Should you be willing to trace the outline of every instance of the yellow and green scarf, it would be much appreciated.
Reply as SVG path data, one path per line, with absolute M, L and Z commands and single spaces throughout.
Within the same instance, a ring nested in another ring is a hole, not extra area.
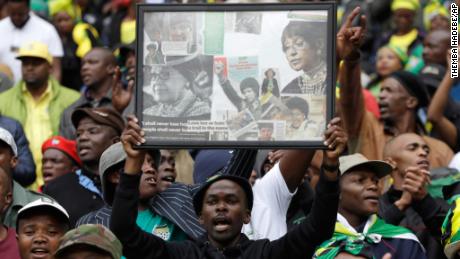
M 370 216 L 366 223 L 362 233 L 358 233 L 348 222 L 342 215 L 338 214 L 334 233 L 332 238 L 322 243 L 315 252 L 314 258 L 323 259 L 333 259 L 341 252 L 346 252 L 355 256 L 359 255 L 368 258 L 373 258 L 372 245 L 380 243 L 383 238 L 396 238 L 413 240 L 419 243 L 417 238 L 410 230 L 403 227 L 388 224 L 383 220 L 378 218 L 375 214 Z

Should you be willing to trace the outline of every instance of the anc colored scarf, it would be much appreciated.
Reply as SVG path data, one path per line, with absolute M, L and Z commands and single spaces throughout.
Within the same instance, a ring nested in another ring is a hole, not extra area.
M 359 255 L 368 258 L 373 258 L 372 245 L 377 244 L 384 238 L 398 238 L 414 240 L 414 241 L 419 242 L 416 236 L 409 230 L 402 227 L 389 224 L 378 218 L 375 214 L 370 216 L 366 223 L 362 233 L 358 233 L 348 222 L 342 215 L 338 214 L 334 233 L 332 238 L 322 243 L 316 251 L 314 257 L 314 258 L 325 259 L 333 259 L 341 252 L 346 252 L 353 255 Z

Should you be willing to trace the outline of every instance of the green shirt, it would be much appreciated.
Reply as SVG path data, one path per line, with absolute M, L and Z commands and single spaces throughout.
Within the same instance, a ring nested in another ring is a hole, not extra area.
M 50 199 L 49 197 L 43 194 L 28 190 L 24 188 L 19 184 L 15 181 L 13 181 L 13 200 L 5 215 L 3 222 L 5 226 L 16 228 L 16 224 L 17 214 L 20 209 L 29 203 L 43 197 Z
M 179 228 L 174 224 L 167 219 L 161 216 L 154 213 L 150 210 L 142 210 L 144 211 L 139 211 L 136 222 L 139 227 L 144 231 L 152 234 L 161 238 L 166 241 L 182 241 L 187 239 L 186 234 Z

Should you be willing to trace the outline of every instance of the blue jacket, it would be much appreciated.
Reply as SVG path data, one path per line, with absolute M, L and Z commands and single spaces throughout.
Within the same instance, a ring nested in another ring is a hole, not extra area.
M 29 148 L 29 143 L 22 128 L 21 124 L 17 121 L 8 117 L 0 115 L 0 127 L 4 128 L 10 132 L 13 136 L 17 146 L 18 150 L 18 162 L 16 167 L 13 172 L 13 179 L 19 183 L 23 186 L 27 186 L 31 184 L 35 181 L 36 177 L 36 173 L 35 172 L 36 168 L 34 162 L 31 152 Z

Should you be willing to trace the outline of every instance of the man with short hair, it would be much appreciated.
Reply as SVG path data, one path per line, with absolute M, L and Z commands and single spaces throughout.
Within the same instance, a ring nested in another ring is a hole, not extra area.
M 352 20 L 359 15 L 359 8 L 355 8 L 347 18 L 345 24 L 349 26 L 343 26 L 337 35 L 337 50 L 338 58 L 344 61 L 340 74 L 340 96 L 341 116 L 344 122 L 344 126 L 350 138 L 349 147 L 349 152 L 360 152 L 370 159 L 382 159 L 385 142 L 390 138 L 406 132 L 421 133 L 425 132 L 417 116 L 418 108 L 426 106 L 428 102 L 428 97 L 417 77 L 405 71 L 397 71 L 382 82 L 379 98 L 379 104 L 381 116 L 380 120 L 365 110 L 360 80 L 360 67 L 359 62 L 360 54 L 358 48 L 363 38 L 365 27 L 365 19 L 361 16 L 361 26 L 351 28 Z M 453 155 L 452 150 L 444 143 L 428 136 L 422 136 L 432 150 L 429 157 L 432 167 L 447 166 Z
M 13 196 L 12 202 L 5 214 L 4 218 L 2 220 L 4 225 L 11 227 L 15 227 L 17 215 L 19 210 L 27 204 L 33 201 L 43 197 L 48 197 L 45 195 L 28 190 L 23 187 L 15 181 L 13 179 L 13 184 L 12 188 Z M 12 178 L 12 172 L 16 167 L 18 163 L 17 151 L 17 147 L 13 137 L 8 131 L 0 127 L 0 166 L 9 177 Z
M 9 174 L 0 166 L 0 257 L 4 258 L 15 259 L 20 259 L 18 246 L 16 238 L 16 234 L 14 229 L 3 224 L 3 218 L 5 217 L 7 209 L 11 204 L 13 199 L 12 194 L 13 181 L 10 174 Z
M 88 225 L 83 225 L 69 231 L 62 237 L 59 247 L 56 251 L 55 256 L 56 259 L 69 259 L 82 258 L 105 259 L 119 259 L 122 255 L 122 246 L 120 242 L 110 230 L 101 225 L 86 224 Z
M 23 77 L 15 86 L 7 91 L 0 94 L 0 113 L 18 120 L 24 127 L 25 133 L 29 141 L 29 145 L 35 162 L 37 177 L 31 188 L 35 190 L 44 183 L 41 168 L 41 146 L 44 141 L 53 135 L 58 134 L 59 122 L 60 116 L 66 107 L 70 105 L 78 99 L 80 93 L 62 86 L 51 75 L 51 66 L 52 58 L 48 50 L 48 46 L 39 42 L 30 42 L 25 44 L 20 48 L 17 59 L 21 60 Z
M 413 133 L 406 133 L 397 136 L 386 143 L 384 151 L 384 159 L 393 166 L 391 174 L 393 182 L 388 191 L 383 194 L 379 200 L 379 215 L 387 222 L 391 224 L 403 226 L 412 230 L 420 240 L 426 249 L 427 257 L 435 259 L 445 257 L 439 242 L 441 226 L 450 206 L 443 199 L 435 198 L 428 193 L 427 187 L 430 183 L 431 179 L 431 167 L 428 158 L 430 151 L 429 147 L 421 136 Z
M 59 135 L 71 140 L 76 139 L 75 129 L 71 119 L 72 112 L 76 109 L 82 107 L 90 107 L 95 108 L 112 106 L 112 90 L 113 76 L 117 63 L 116 59 L 112 52 L 108 49 L 100 47 L 95 47 L 82 58 L 81 71 L 80 71 L 83 83 L 86 87 L 78 100 L 67 108 L 63 113 L 60 122 L 59 131 Z
M 18 218 L 16 228 L 19 249 L 22 259 L 33 259 L 38 258 L 49 259 L 53 259 L 55 251 L 58 249 L 60 238 L 70 229 L 69 220 L 69 216 L 66 210 L 58 203 L 48 198 L 41 198 L 24 206 L 18 213 Z
M 71 225 L 74 226 L 77 220 L 82 216 L 90 212 L 98 209 L 104 205 L 99 174 L 99 165 L 101 154 L 110 146 L 120 140 L 120 136 L 124 128 L 124 122 L 121 116 L 113 109 L 106 107 L 100 108 L 82 108 L 76 109 L 72 115 L 72 121 L 77 131 L 77 144 L 78 154 L 82 162 L 82 166 L 81 170 L 77 170 L 75 174 L 66 174 L 49 183 L 44 187 L 43 192 L 54 198 L 69 212 Z
M 32 41 L 40 41 L 50 48 L 52 58 L 49 63 L 52 64 L 52 73 L 59 82 L 61 78 L 61 58 L 64 54 L 63 50 L 62 43 L 56 30 L 50 23 L 36 15 L 30 11 L 30 0 L 7 0 L 6 6 L 9 16 L 0 21 L 0 34 L 5 36 L 0 43 L 0 60 L 9 66 L 13 72 L 14 76 L 14 81 L 17 82 L 21 79 L 21 64 L 15 59 L 22 44 Z
M 377 217 L 379 193 L 378 183 L 381 178 L 389 174 L 393 170 L 390 164 L 380 160 L 369 160 L 359 152 L 354 154 L 340 157 L 340 189 L 341 191 L 336 225 L 334 235 L 330 240 L 326 240 L 315 252 L 315 258 L 336 258 L 336 256 L 344 254 L 349 254 L 366 258 L 382 258 L 386 253 L 390 252 L 393 258 L 403 258 L 407 259 L 412 258 L 426 258 L 423 247 L 419 242 L 416 236 L 409 230 L 402 227 L 391 225 L 386 223 Z
M 432 125 L 431 135 L 447 143 L 453 149 L 455 153 L 459 151 L 460 147 L 458 135 L 458 130 L 460 126 L 460 104 L 453 98 L 458 91 L 459 87 L 453 87 L 455 82 L 455 78 L 451 78 L 450 49 L 451 51 L 450 38 L 450 32 L 445 30 L 436 30 L 430 32 L 424 40 L 424 48 L 423 55 L 426 65 L 420 72 L 421 78 L 429 91 L 431 99 L 427 114 L 427 119 Z
M 448 65 L 446 59 L 447 52 L 450 48 L 450 32 L 446 30 L 436 30 L 430 32 L 425 38 L 423 42 L 423 59 L 425 64 L 437 64 L 441 65 L 445 67 Z
M 335 219 L 338 200 L 337 184 L 338 160 L 339 152 L 344 149 L 345 143 L 338 143 L 332 151 L 325 152 L 322 177 L 318 184 L 316 200 L 309 218 L 304 221 L 301 225 L 277 241 L 271 242 L 267 239 L 255 241 L 248 240 L 241 232 L 243 224 L 249 223 L 253 199 L 251 187 L 247 180 L 233 175 L 217 175 L 208 179 L 206 183 L 202 185 L 193 198 L 193 205 L 201 224 L 208 232 L 198 242 L 188 241 L 180 243 L 169 243 L 159 238 L 141 231 L 135 225 L 136 212 L 135 208 L 138 198 L 138 184 L 140 179 L 139 174 L 143 161 L 143 152 L 132 148 L 138 143 L 146 143 L 137 120 L 131 117 L 128 121 L 128 127 L 121 139 L 128 157 L 125 164 L 125 172 L 121 174 L 119 187 L 116 191 L 111 222 L 111 229 L 124 245 L 124 251 L 127 257 L 160 258 L 220 258 L 225 257 L 240 258 L 310 258 L 317 244 L 330 237 Z

